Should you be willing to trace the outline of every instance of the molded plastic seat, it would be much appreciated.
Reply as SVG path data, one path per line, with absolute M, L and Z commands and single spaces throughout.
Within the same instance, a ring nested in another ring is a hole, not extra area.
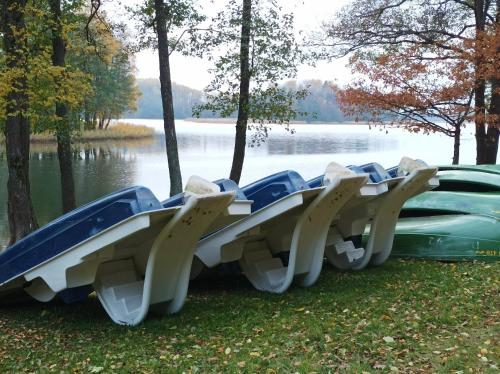
M 243 190 L 232 180 L 228 179 L 220 179 L 213 182 L 213 183 L 217 184 L 220 188 L 221 192 L 228 191 L 232 191 L 236 192 L 236 200 L 250 200 L 245 194 Z
M 391 177 L 391 175 L 387 172 L 383 166 L 377 163 L 368 163 L 370 164 L 361 165 L 360 168 L 364 171 L 362 172 L 369 173 L 370 175 L 370 180 L 374 183 L 378 183 L 384 180 L 392 178 Z
M 236 193 L 236 200 L 248 200 L 241 188 L 233 181 L 229 179 L 220 179 L 212 182 L 220 187 L 220 192 L 233 191 Z M 166 208 L 183 205 L 184 201 L 185 193 L 183 192 L 173 196 L 168 199 L 161 202 L 161 205 Z

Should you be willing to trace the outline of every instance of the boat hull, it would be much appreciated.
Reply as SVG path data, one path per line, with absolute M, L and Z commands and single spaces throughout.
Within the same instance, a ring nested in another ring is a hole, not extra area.
M 467 260 L 496 261 L 500 260 L 500 221 L 494 217 L 482 215 L 470 214 L 464 215 L 458 214 L 426 217 L 403 218 L 399 220 L 396 229 L 396 235 L 394 240 L 392 256 L 399 257 L 454 261 Z

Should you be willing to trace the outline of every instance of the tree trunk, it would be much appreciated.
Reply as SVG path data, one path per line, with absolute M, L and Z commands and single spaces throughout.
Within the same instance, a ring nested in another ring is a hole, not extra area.
M 24 16 L 26 0 L 7 0 L 2 2 L 2 15 L 3 51 L 6 61 L 5 65 L 6 69 L 16 75 L 12 81 L 5 97 L 6 105 L 6 116 L 4 133 L 5 137 L 8 172 L 7 192 L 8 196 L 7 204 L 10 234 L 10 246 L 37 228 L 37 224 L 30 195 L 29 166 L 30 129 L 26 114 L 28 110 L 27 77 L 28 66 L 27 55 L 27 37 Z
M 56 135 L 57 141 L 57 150 L 59 162 L 61 190 L 63 213 L 68 212 L 76 208 L 75 191 L 72 166 L 71 135 L 66 104 L 62 102 L 57 102 L 55 112 L 57 119 Z M 52 62 L 54 66 L 64 67 L 66 50 L 65 43 L 63 36 L 63 27 L 61 17 L 61 0 L 50 0 L 50 5 L 52 21 Z
M 110 117 L 108 117 L 106 121 L 105 130 L 107 130 L 110 124 L 111 119 L 111 115 Z
M 455 125 L 454 140 L 454 146 L 453 159 L 452 164 L 455 165 L 459 164 L 460 150 L 460 144 L 461 128 L 461 124 L 457 125 Z
M 240 49 L 240 86 L 239 101 L 234 150 L 230 178 L 238 184 L 241 177 L 245 154 L 246 142 L 246 135 L 249 112 L 249 96 L 250 78 L 249 55 L 249 51 L 251 24 L 251 14 L 252 0 L 243 0 L 242 24 L 241 28 Z
M 486 152 L 485 141 L 486 136 L 485 121 L 485 89 L 486 87 L 484 79 L 480 75 L 480 71 L 482 63 L 481 51 L 479 50 L 478 41 L 481 33 L 484 32 L 484 0 L 475 0 L 474 3 L 475 11 L 476 33 L 475 79 L 474 94 L 475 115 L 474 113 L 476 132 L 476 164 L 483 164 Z
M 92 115 L 92 119 L 91 124 L 92 122 L 91 130 L 96 130 L 97 126 L 97 112 L 94 112 Z
M 492 164 L 496 164 L 498 153 L 500 122 L 500 80 L 498 76 L 494 76 L 491 82 L 491 98 L 489 110 L 489 116 L 488 127 L 486 135 L 487 145 L 487 150 L 485 159 L 485 163 Z M 496 30 L 497 54 L 500 54 L 500 35 L 498 34 L 500 31 L 500 0 L 496 0 L 497 11 L 495 20 L 496 26 Z M 494 73 L 498 75 L 498 72 Z
M 91 127 L 91 122 L 90 113 L 89 113 L 86 108 L 84 111 L 84 130 L 89 130 Z
M 486 110 L 485 97 L 486 83 L 481 71 L 483 67 L 484 61 L 479 44 L 479 40 L 484 32 L 485 28 L 485 21 L 484 0 L 474 0 L 475 16 L 476 47 L 475 66 L 475 85 L 474 89 L 475 107 L 475 115 L 474 113 L 476 132 L 476 164 L 482 164 L 487 163 L 487 151 L 486 120 Z
M 489 111 L 489 118 L 488 129 L 486 134 L 487 144 L 487 150 L 485 159 L 485 163 L 490 164 L 496 164 L 498 153 L 499 140 L 500 120 L 500 80 L 496 78 L 492 80 L 492 93 Z
M 171 75 L 170 71 L 169 50 L 168 42 L 167 19 L 169 8 L 164 2 L 164 0 L 155 0 L 156 29 L 158 44 L 158 49 L 160 76 L 161 93 L 162 101 L 164 125 L 166 149 L 169 170 L 170 182 L 170 195 L 172 196 L 182 192 L 182 179 L 180 167 L 174 117 Z

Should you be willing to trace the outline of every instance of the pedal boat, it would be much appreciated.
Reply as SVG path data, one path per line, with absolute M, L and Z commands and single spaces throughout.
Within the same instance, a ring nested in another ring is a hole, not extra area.
M 339 165 L 333 163 L 328 166 L 322 186 L 311 188 L 299 174 L 293 171 L 286 171 L 275 174 L 241 188 L 240 193 L 253 202 L 250 215 L 204 238 L 199 242 L 194 256 L 201 265 L 211 268 L 223 264 L 236 262 L 243 273 L 257 289 L 275 293 L 281 293 L 287 290 L 294 281 L 302 286 L 310 286 L 316 281 L 322 268 L 325 246 L 331 221 L 348 201 L 355 196 L 368 180 L 368 174 L 357 175 Z M 197 275 L 193 266 L 193 278 Z
M 142 187 L 133 187 L 116 192 L 66 214 L 19 241 L 0 254 L 0 297 L 9 297 L 9 291 L 21 288 L 35 299 L 44 302 L 50 301 L 58 294 L 68 302 L 78 301 L 94 289 L 107 314 L 118 324 L 135 325 L 141 322 L 150 311 L 163 314 L 177 312 L 183 307 L 187 292 L 193 254 L 199 239 L 215 227 L 219 227 L 250 213 L 250 201 L 235 201 L 236 192 L 231 191 L 221 191 L 218 186 L 199 177 L 192 177 L 187 184 L 185 193 L 160 203 L 149 189 Z
M 391 176 L 380 164 L 372 163 L 360 166 L 349 166 L 348 168 L 356 173 L 369 173 L 370 180 L 341 210 L 332 222 L 330 227 L 325 251 L 327 259 L 334 267 L 343 270 L 351 269 L 358 270 L 365 268 L 368 264 L 381 265 L 387 260 L 392 251 L 395 229 L 399 213 L 404 203 L 411 197 L 436 186 L 437 182 L 434 177 L 437 171 L 436 167 L 430 167 L 421 161 L 414 160 L 404 157 Z M 308 182 L 311 187 L 322 185 L 322 175 Z M 370 233 L 363 249 L 362 236 L 366 229 Z

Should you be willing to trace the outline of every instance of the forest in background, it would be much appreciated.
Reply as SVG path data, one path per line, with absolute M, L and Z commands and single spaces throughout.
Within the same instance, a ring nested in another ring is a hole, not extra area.
M 336 100 L 336 96 L 331 82 L 318 80 L 299 81 L 291 80 L 284 83 L 283 87 L 293 90 L 297 90 L 307 88 L 309 92 L 305 99 L 295 103 L 297 111 L 304 114 L 297 116 L 296 121 L 304 121 L 308 123 L 319 122 L 340 122 L 348 120 L 349 117 L 343 115 Z M 162 119 L 163 115 L 160 87 L 160 82 L 156 79 L 137 79 L 136 82 L 139 94 L 136 106 L 137 110 L 124 113 L 122 117 L 127 118 Z M 184 119 L 193 117 L 193 108 L 198 105 L 204 103 L 204 96 L 203 91 L 194 89 L 174 82 L 172 85 L 173 93 L 173 99 L 175 118 L 180 119 Z M 205 110 L 200 117 L 205 118 L 219 117 L 210 112 Z M 236 117 L 236 111 L 231 117 Z

